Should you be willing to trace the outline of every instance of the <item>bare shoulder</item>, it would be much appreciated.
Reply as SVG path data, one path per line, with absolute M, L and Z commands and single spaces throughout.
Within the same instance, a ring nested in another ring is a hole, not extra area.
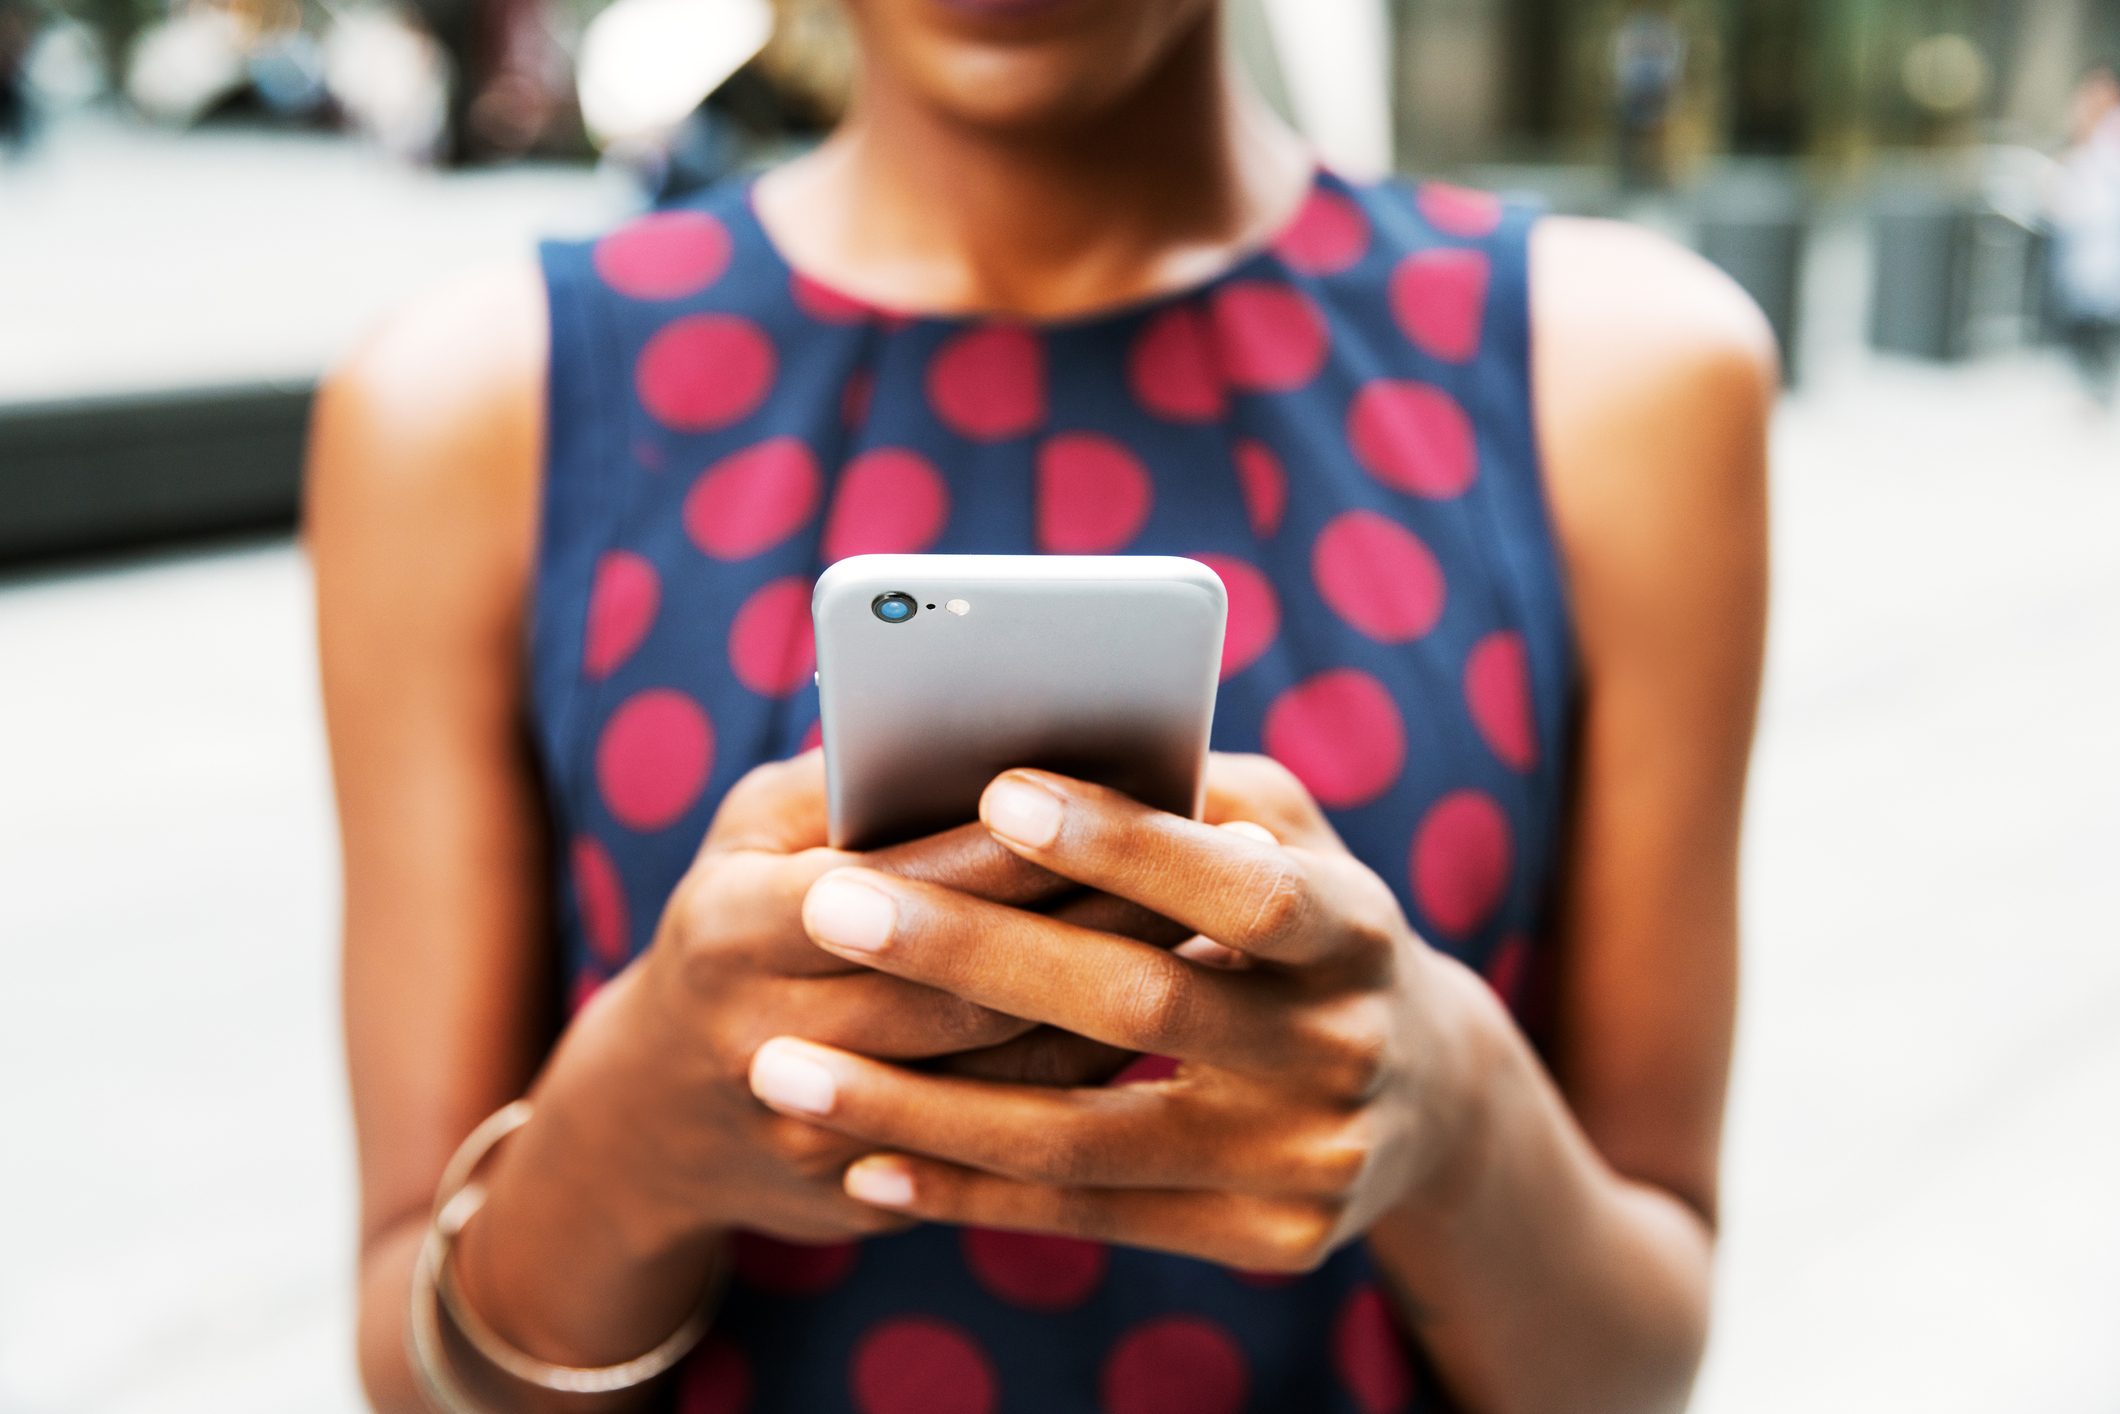
M 543 443 L 543 392 L 549 347 L 543 280 L 531 263 L 520 260 L 470 274 L 409 301 L 364 338 L 320 386 L 311 425 L 305 503 L 305 534 L 327 590 L 339 568 L 366 599 L 383 596 L 391 580 L 408 573 L 422 580 L 421 592 L 457 591 L 497 613 L 525 581 L 533 548 Z
M 1778 378 L 1778 354 L 1771 329 L 1751 298 L 1726 275 L 1697 254 L 1643 228 L 1607 221 L 1555 217 L 1534 231 L 1531 261 L 1533 314 L 1542 385 L 1563 401 L 1589 391 L 1636 400 L 1682 391 L 1677 385 L 1724 379 L 1737 391 L 1772 391 Z
M 1755 595 L 1764 579 L 1767 431 L 1779 384 L 1779 358 L 1773 334 L 1756 305 L 1733 281 L 1702 258 L 1649 231 L 1609 222 L 1555 218 L 1536 229 L 1532 252 L 1533 381 L 1549 498 L 1587 641 L 1596 639 L 1600 617 L 1625 617 L 1672 593 Z

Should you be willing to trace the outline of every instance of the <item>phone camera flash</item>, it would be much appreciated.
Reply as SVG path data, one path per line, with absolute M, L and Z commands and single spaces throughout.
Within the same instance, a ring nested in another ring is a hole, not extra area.
M 948 612 L 954 616 L 963 617 L 969 613 L 971 606 L 967 600 L 960 598 L 949 600 L 945 606 Z

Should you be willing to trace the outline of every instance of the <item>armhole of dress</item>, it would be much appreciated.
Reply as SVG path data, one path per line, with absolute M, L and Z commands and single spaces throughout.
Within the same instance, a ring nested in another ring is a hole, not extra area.
M 1521 484 L 1511 488 L 1509 533 L 1505 535 L 1509 573 L 1535 620 L 1552 622 L 1556 653 L 1532 655 L 1534 703 L 1540 704 L 1538 726 L 1543 757 L 1564 772 L 1580 688 L 1580 659 L 1573 598 L 1550 496 L 1547 455 L 1538 415 L 1535 300 L 1532 261 L 1533 235 L 1549 213 L 1535 201 L 1512 199 L 1506 205 L 1503 223 L 1493 239 L 1496 290 L 1507 292 L 1508 303 L 1497 322 L 1516 406 L 1501 425 L 1516 427 L 1520 443 L 1512 460 L 1523 469 Z
M 545 430 L 531 604 L 525 645 L 532 726 L 556 827 L 565 826 L 582 764 L 573 759 L 578 715 L 585 709 L 582 664 L 589 600 L 598 558 L 605 545 L 606 449 L 599 444 L 609 404 L 600 385 L 599 328 L 591 290 L 585 288 L 586 247 L 549 241 L 537 249 L 547 298 L 548 350 L 544 408 Z

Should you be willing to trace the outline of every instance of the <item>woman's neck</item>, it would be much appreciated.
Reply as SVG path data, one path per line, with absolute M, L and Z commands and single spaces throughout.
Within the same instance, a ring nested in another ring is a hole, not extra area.
M 1307 185 L 1312 160 L 1307 147 L 1266 109 L 1224 56 L 1213 25 L 1204 25 L 1119 106 L 1063 131 L 995 131 L 952 120 L 880 74 L 870 74 L 846 122 L 822 148 L 764 179 L 759 191 L 760 213 L 788 257 L 807 274 L 883 306 L 937 313 L 1002 313 L 1028 318 L 1064 317 L 1122 304 L 1209 278 L 1291 216 Z

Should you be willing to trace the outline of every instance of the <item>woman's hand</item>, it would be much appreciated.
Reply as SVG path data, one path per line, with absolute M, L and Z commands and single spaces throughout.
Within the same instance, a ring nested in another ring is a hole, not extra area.
M 728 1230 L 739 1226 L 795 1241 L 824 1242 L 901 1228 L 908 1220 L 846 1196 L 842 1172 L 867 1146 L 761 1108 L 745 1081 L 756 1048 L 773 1035 L 795 1034 L 872 1056 L 930 1060 L 1008 1079 L 1081 1084 L 1112 1073 L 1131 1057 L 911 980 L 892 977 L 819 951 L 802 929 L 801 904 L 818 877 L 854 862 L 872 874 L 1016 906 L 1035 907 L 1146 937 L 1171 928 L 1130 905 L 1088 893 L 1003 848 L 978 824 L 865 856 L 826 849 L 822 758 L 815 754 L 752 771 L 726 796 L 695 862 L 672 895 L 648 952 L 605 987 L 567 1029 L 535 1088 L 535 1119 L 495 1154 L 488 1201 L 459 1244 L 460 1272 L 472 1304 L 517 1345 L 548 1358 L 595 1364 L 639 1353 L 696 1301 Z M 583 1275 L 593 1266 L 613 1294 L 580 1311 L 520 1298 L 524 1261 Z
M 1087 1047 L 1068 1047 L 1057 1038 L 1030 1045 L 1033 1025 L 942 990 L 886 975 L 818 950 L 799 919 L 804 896 L 819 877 L 845 864 L 1017 907 L 1060 903 L 1066 913 L 1147 931 L 1107 901 L 1073 896 L 1069 883 L 1003 849 L 977 824 L 865 856 L 824 848 L 823 771 L 818 753 L 754 770 L 730 790 L 641 963 L 614 981 L 577 1025 L 606 1057 L 595 1066 L 598 1106 L 617 1110 L 639 1145 L 632 1181 L 650 1188 L 659 1222 L 692 1229 L 742 1226 L 800 1242 L 846 1238 L 904 1225 L 841 1192 L 840 1173 L 862 1150 L 845 1139 L 760 1109 L 745 1083 L 752 1056 L 768 1037 L 790 1033 L 874 1057 L 919 1060 L 972 1053 L 982 1073 L 1032 1079 L 1043 1070 L 1072 1081 L 1092 1078 L 1097 1066 Z M 560 1088 L 568 1061 L 564 1048 L 547 1088 Z M 621 1082 L 607 1068 L 613 1058 L 624 1068 Z M 1125 1059 L 1114 1053 L 1104 1066 L 1107 1074 Z
M 1482 1034 L 1502 1013 L 1476 977 L 1420 942 L 1385 884 L 1343 849 L 1295 779 L 1267 761 L 1217 758 L 1209 825 L 1151 810 L 1108 790 L 1037 771 L 1010 771 L 988 787 L 980 813 L 995 837 L 1028 862 L 1178 921 L 1220 948 L 1191 944 L 1180 955 L 1124 937 L 864 868 L 834 869 L 811 886 L 802 915 L 811 937 L 832 955 L 975 1004 L 1180 1062 L 1171 1079 L 1117 1087 L 1035 1088 L 918 1072 L 813 1040 L 774 1039 L 756 1052 L 751 1089 L 780 1113 L 879 1150 L 847 1170 L 844 1191 L 883 1211 L 934 1220 L 1060 1233 L 1180 1252 L 1245 1269 L 1308 1270 L 1406 1199 L 1446 1188 L 1476 1124 Z

